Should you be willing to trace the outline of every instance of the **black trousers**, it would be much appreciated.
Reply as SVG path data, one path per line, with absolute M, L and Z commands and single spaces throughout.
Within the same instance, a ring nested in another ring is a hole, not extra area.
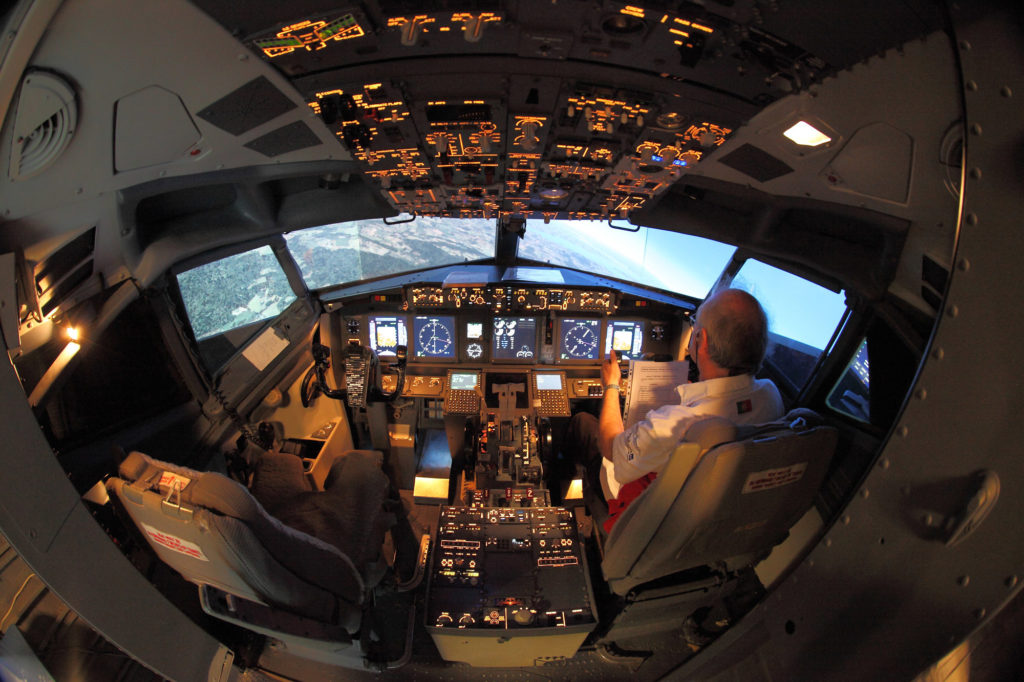
M 602 458 L 598 445 L 598 418 L 589 413 L 579 412 L 572 417 L 568 426 L 563 450 L 584 470 L 583 481 L 583 492 L 584 500 L 592 515 L 604 518 L 607 514 L 607 503 L 603 495 L 600 477 L 602 466 Z

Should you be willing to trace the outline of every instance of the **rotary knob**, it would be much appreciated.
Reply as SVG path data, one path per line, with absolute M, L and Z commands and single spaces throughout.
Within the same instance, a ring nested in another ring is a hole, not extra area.
M 445 612 L 436 618 L 436 624 L 438 627 L 442 627 L 450 625 L 453 621 L 452 617 Z
M 513 620 L 517 625 L 526 626 L 531 624 L 534 620 L 535 614 L 529 609 L 525 607 L 520 607 L 513 610 L 512 615 Z

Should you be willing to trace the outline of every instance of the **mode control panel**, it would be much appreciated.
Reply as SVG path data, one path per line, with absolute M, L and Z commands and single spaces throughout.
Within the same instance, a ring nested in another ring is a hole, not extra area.
M 495 286 L 423 286 L 406 288 L 406 304 L 413 309 L 476 309 L 504 314 L 535 311 L 548 311 L 612 313 L 619 307 L 619 293 L 612 290 L 590 289 Z

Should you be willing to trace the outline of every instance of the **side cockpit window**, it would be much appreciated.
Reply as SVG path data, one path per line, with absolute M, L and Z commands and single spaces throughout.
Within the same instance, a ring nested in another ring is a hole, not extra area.
M 844 291 L 835 292 L 793 274 L 753 259 L 747 259 L 733 279 L 731 286 L 749 291 L 762 303 L 769 321 L 769 344 L 765 362 L 776 372 L 790 382 L 794 390 L 800 390 L 811 376 L 821 357 L 827 349 L 847 311 Z
M 864 423 L 871 423 L 870 396 L 870 377 L 868 353 L 868 342 L 866 337 L 859 345 L 857 350 L 826 399 L 827 404 L 831 409 Z
M 209 370 L 213 371 L 220 366 L 260 328 L 262 322 L 276 317 L 295 301 L 296 297 L 277 258 L 269 246 L 264 246 L 202 265 L 179 273 L 177 279 L 183 303 L 204 363 Z

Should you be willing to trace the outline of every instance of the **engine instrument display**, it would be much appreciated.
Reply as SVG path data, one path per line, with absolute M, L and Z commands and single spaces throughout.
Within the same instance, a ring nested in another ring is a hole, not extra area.
M 371 347 L 379 356 L 395 356 L 399 345 L 408 346 L 406 321 L 404 317 L 398 316 L 382 316 L 378 315 L 369 317 L 369 338 Z
M 601 323 L 599 319 L 576 319 L 566 318 L 561 320 L 560 327 L 560 333 L 559 356 L 560 360 L 597 360 L 600 346 Z
M 483 357 L 484 351 L 484 322 L 467 322 L 465 326 L 465 354 L 471 360 L 479 360 Z
M 536 355 L 537 330 L 535 318 L 525 317 L 496 317 L 493 321 L 492 359 L 499 361 L 533 362 Z
M 414 357 L 419 358 L 428 358 L 451 359 L 455 358 L 455 324 L 453 316 L 415 316 L 413 322 L 415 343 L 414 348 Z
M 608 324 L 605 345 L 605 355 L 614 349 L 620 360 L 638 360 L 642 356 L 644 328 L 642 322 L 636 321 L 610 320 Z

